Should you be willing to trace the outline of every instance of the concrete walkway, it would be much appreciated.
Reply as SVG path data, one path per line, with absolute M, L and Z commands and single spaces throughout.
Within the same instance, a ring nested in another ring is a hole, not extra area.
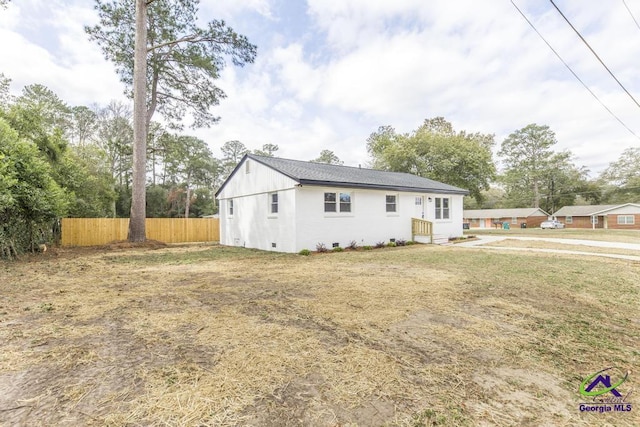
M 568 254 L 595 256 L 636 261 L 640 261 L 640 244 L 618 242 L 587 240 L 554 238 L 532 237 L 506 236 L 492 236 L 478 235 L 477 240 L 456 244 L 455 247 L 471 247 L 485 249 L 508 251 L 521 251 Z M 638 256 L 632 255 L 612 254 L 606 253 L 579 251 L 556 249 L 528 248 L 485 246 L 488 243 L 498 242 L 506 239 L 530 241 L 542 241 L 561 244 L 580 245 L 595 247 L 634 250 L 638 251 Z

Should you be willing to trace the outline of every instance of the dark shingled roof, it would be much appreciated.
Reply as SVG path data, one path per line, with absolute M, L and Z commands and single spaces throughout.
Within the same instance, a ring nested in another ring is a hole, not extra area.
M 402 191 L 409 191 L 465 195 L 469 194 L 468 190 L 463 189 L 426 178 L 416 176 L 408 173 L 392 172 L 362 168 L 294 160 L 272 157 L 260 156 L 248 153 L 240 162 L 238 166 L 248 158 L 265 165 L 287 176 L 303 185 L 308 185 L 389 190 Z M 227 180 L 232 177 L 238 168 L 237 166 Z M 218 193 L 223 189 L 224 183 Z

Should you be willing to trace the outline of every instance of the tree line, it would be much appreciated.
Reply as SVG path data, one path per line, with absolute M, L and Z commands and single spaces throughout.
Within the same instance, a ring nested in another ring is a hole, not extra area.
M 11 96 L 9 90 L 10 80 L 0 73 L 0 250 L 0 258 L 6 258 L 36 247 L 39 243 L 52 241 L 56 222 L 62 217 L 129 217 L 132 191 L 133 134 L 132 111 L 128 103 L 113 101 L 106 105 L 70 106 L 49 88 L 36 83 L 25 87 L 19 96 Z M 220 146 L 221 156 L 215 156 L 206 141 L 151 121 L 146 146 L 146 217 L 199 217 L 218 213 L 214 193 L 244 155 L 251 152 L 258 155 L 273 156 L 280 147 L 268 143 L 259 148 L 251 150 L 238 140 L 227 141 Z M 339 164 L 340 160 L 330 150 L 324 150 L 314 161 Z
M 630 148 L 624 151 L 618 160 L 613 162 L 597 177 L 590 178 L 588 169 L 575 163 L 573 154 L 569 150 L 557 151 L 553 148 L 558 142 L 554 132 L 546 125 L 530 124 L 511 133 L 501 144 L 494 160 L 495 136 L 491 134 L 469 133 L 465 131 L 455 131 L 451 123 L 440 117 L 425 120 L 417 129 L 407 133 L 398 133 L 392 126 L 382 126 L 368 137 L 367 150 L 371 158 L 371 166 L 378 169 L 412 173 L 470 190 L 470 195 L 465 200 L 465 209 L 539 207 L 551 214 L 566 205 L 640 202 L 640 148 Z
M 220 20 L 212 20 L 202 27 L 197 26 L 199 0 L 94 0 L 99 19 L 98 25 L 84 28 L 89 37 L 99 45 L 106 59 L 112 61 L 134 105 L 112 102 L 106 106 L 69 106 L 47 87 L 36 84 L 25 87 L 21 95 L 14 98 L 9 94 L 9 79 L 0 73 L 0 256 L 8 257 L 50 238 L 56 219 L 63 217 L 130 217 L 129 241 L 145 240 L 144 217 L 178 217 L 201 216 L 216 213 L 214 191 L 248 150 L 241 141 L 228 141 L 221 147 L 223 158 L 215 158 L 206 142 L 183 133 L 183 117 L 192 117 L 192 127 L 210 126 L 220 120 L 210 112 L 227 95 L 214 84 L 227 61 L 239 67 L 254 61 L 258 48 Z M 575 166 L 571 152 L 554 152 L 555 135 L 548 127 L 532 124 L 509 135 L 498 152 L 504 167 L 500 173 L 493 159 L 494 135 L 457 131 L 443 118 L 428 119 L 413 132 L 397 133 L 391 126 L 382 126 L 366 140 L 373 168 L 413 173 L 469 189 L 471 197 L 464 202 L 469 207 L 513 207 L 538 206 L 552 213 L 556 208 L 579 200 L 593 203 L 638 200 L 640 182 L 638 171 L 640 149 L 629 149 L 598 178 L 590 180 L 584 167 Z M 314 161 L 341 165 L 341 160 L 332 152 L 324 149 Z M 279 147 L 267 143 L 254 153 L 273 156 Z M 152 120 L 155 113 L 162 115 L 164 125 Z M 8 3 L 0 0 L 0 9 Z
M 25 87 L 19 96 L 10 96 L 9 79 L 0 74 L 0 254 L 6 258 L 33 247 L 41 241 L 50 241 L 55 223 L 61 217 L 128 217 L 131 206 L 133 149 L 133 128 L 131 107 L 125 103 L 113 101 L 107 105 L 70 106 L 46 86 L 35 84 Z M 588 169 L 576 165 L 570 151 L 555 152 L 556 137 L 550 127 L 532 124 L 510 134 L 502 143 L 497 153 L 502 170 L 493 157 L 495 135 L 457 131 L 442 116 L 427 120 L 413 132 L 399 133 L 389 126 L 382 126 L 365 141 L 372 168 L 411 173 L 468 189 L 471 195 L 465 199 L 465 208 L 539 207 L 551 213 L 564 205 L 635 202 L 640 201 L 640 148 L 630 148 L 596 178 L 588 178 Z M 214 193 L 246 153 L 267 156 L 277 155 L 279 146 L 268 143 L 251 151 L 239 140 L 228 141 L 220 146 L 221 156 L 215 157 L 207 142 L 153 121 L 149 125 L 146 148 L 146 217 L 199 217 L 218 213 Z M 333 164 L 344 164 L 331 150 L 322 150 L 319 156 L 311 161 Z

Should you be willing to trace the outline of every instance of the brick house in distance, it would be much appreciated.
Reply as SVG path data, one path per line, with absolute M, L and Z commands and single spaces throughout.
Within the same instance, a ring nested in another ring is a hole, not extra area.
M 566 228 L 618 229 L 631 229 L 640 230 L 640 204 L 632 203 L 615 205 L 597 205 L 575 206 L 566 206 L 558 210 L 554 215 L 557 220 L 565 224 Z
M 510 209 L 488 209 L 464 210 L 463 215 L 463 222 L 469 224 L 470 228 L 490 228 L 494 227 L 496 223 L 501 223 L 508 222 L 513 227 L 521 227 L 523 223 L 529 228 L 539 227 L 541 223 L 549 218 L 549 214 L 538 208 L 512 208 Z

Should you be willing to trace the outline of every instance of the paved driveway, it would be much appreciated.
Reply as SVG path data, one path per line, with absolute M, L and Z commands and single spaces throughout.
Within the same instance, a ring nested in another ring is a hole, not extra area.
M 521 251 L 528 251 L 552 253 L 558 253 L 597 256 L 611 258 L 640 261 L 640 244 L 635 244 L 631 243 L 573 239 L 534 237 L 504 236 L 489 236 L 479 235 L 477 240 L 456 244 L 455 247 L 471 247 L 494 250 Z M 612 254 L 606 253 L 556 249 L 526 248 L 482 246 L 488 243 L 498 242 L 506 239 L 532 241 L 542 241 L 562 244 L 581 245 L 593 247 L 609 248 L 633 250 L 638 251 L 638 256 L 632 255 Z

